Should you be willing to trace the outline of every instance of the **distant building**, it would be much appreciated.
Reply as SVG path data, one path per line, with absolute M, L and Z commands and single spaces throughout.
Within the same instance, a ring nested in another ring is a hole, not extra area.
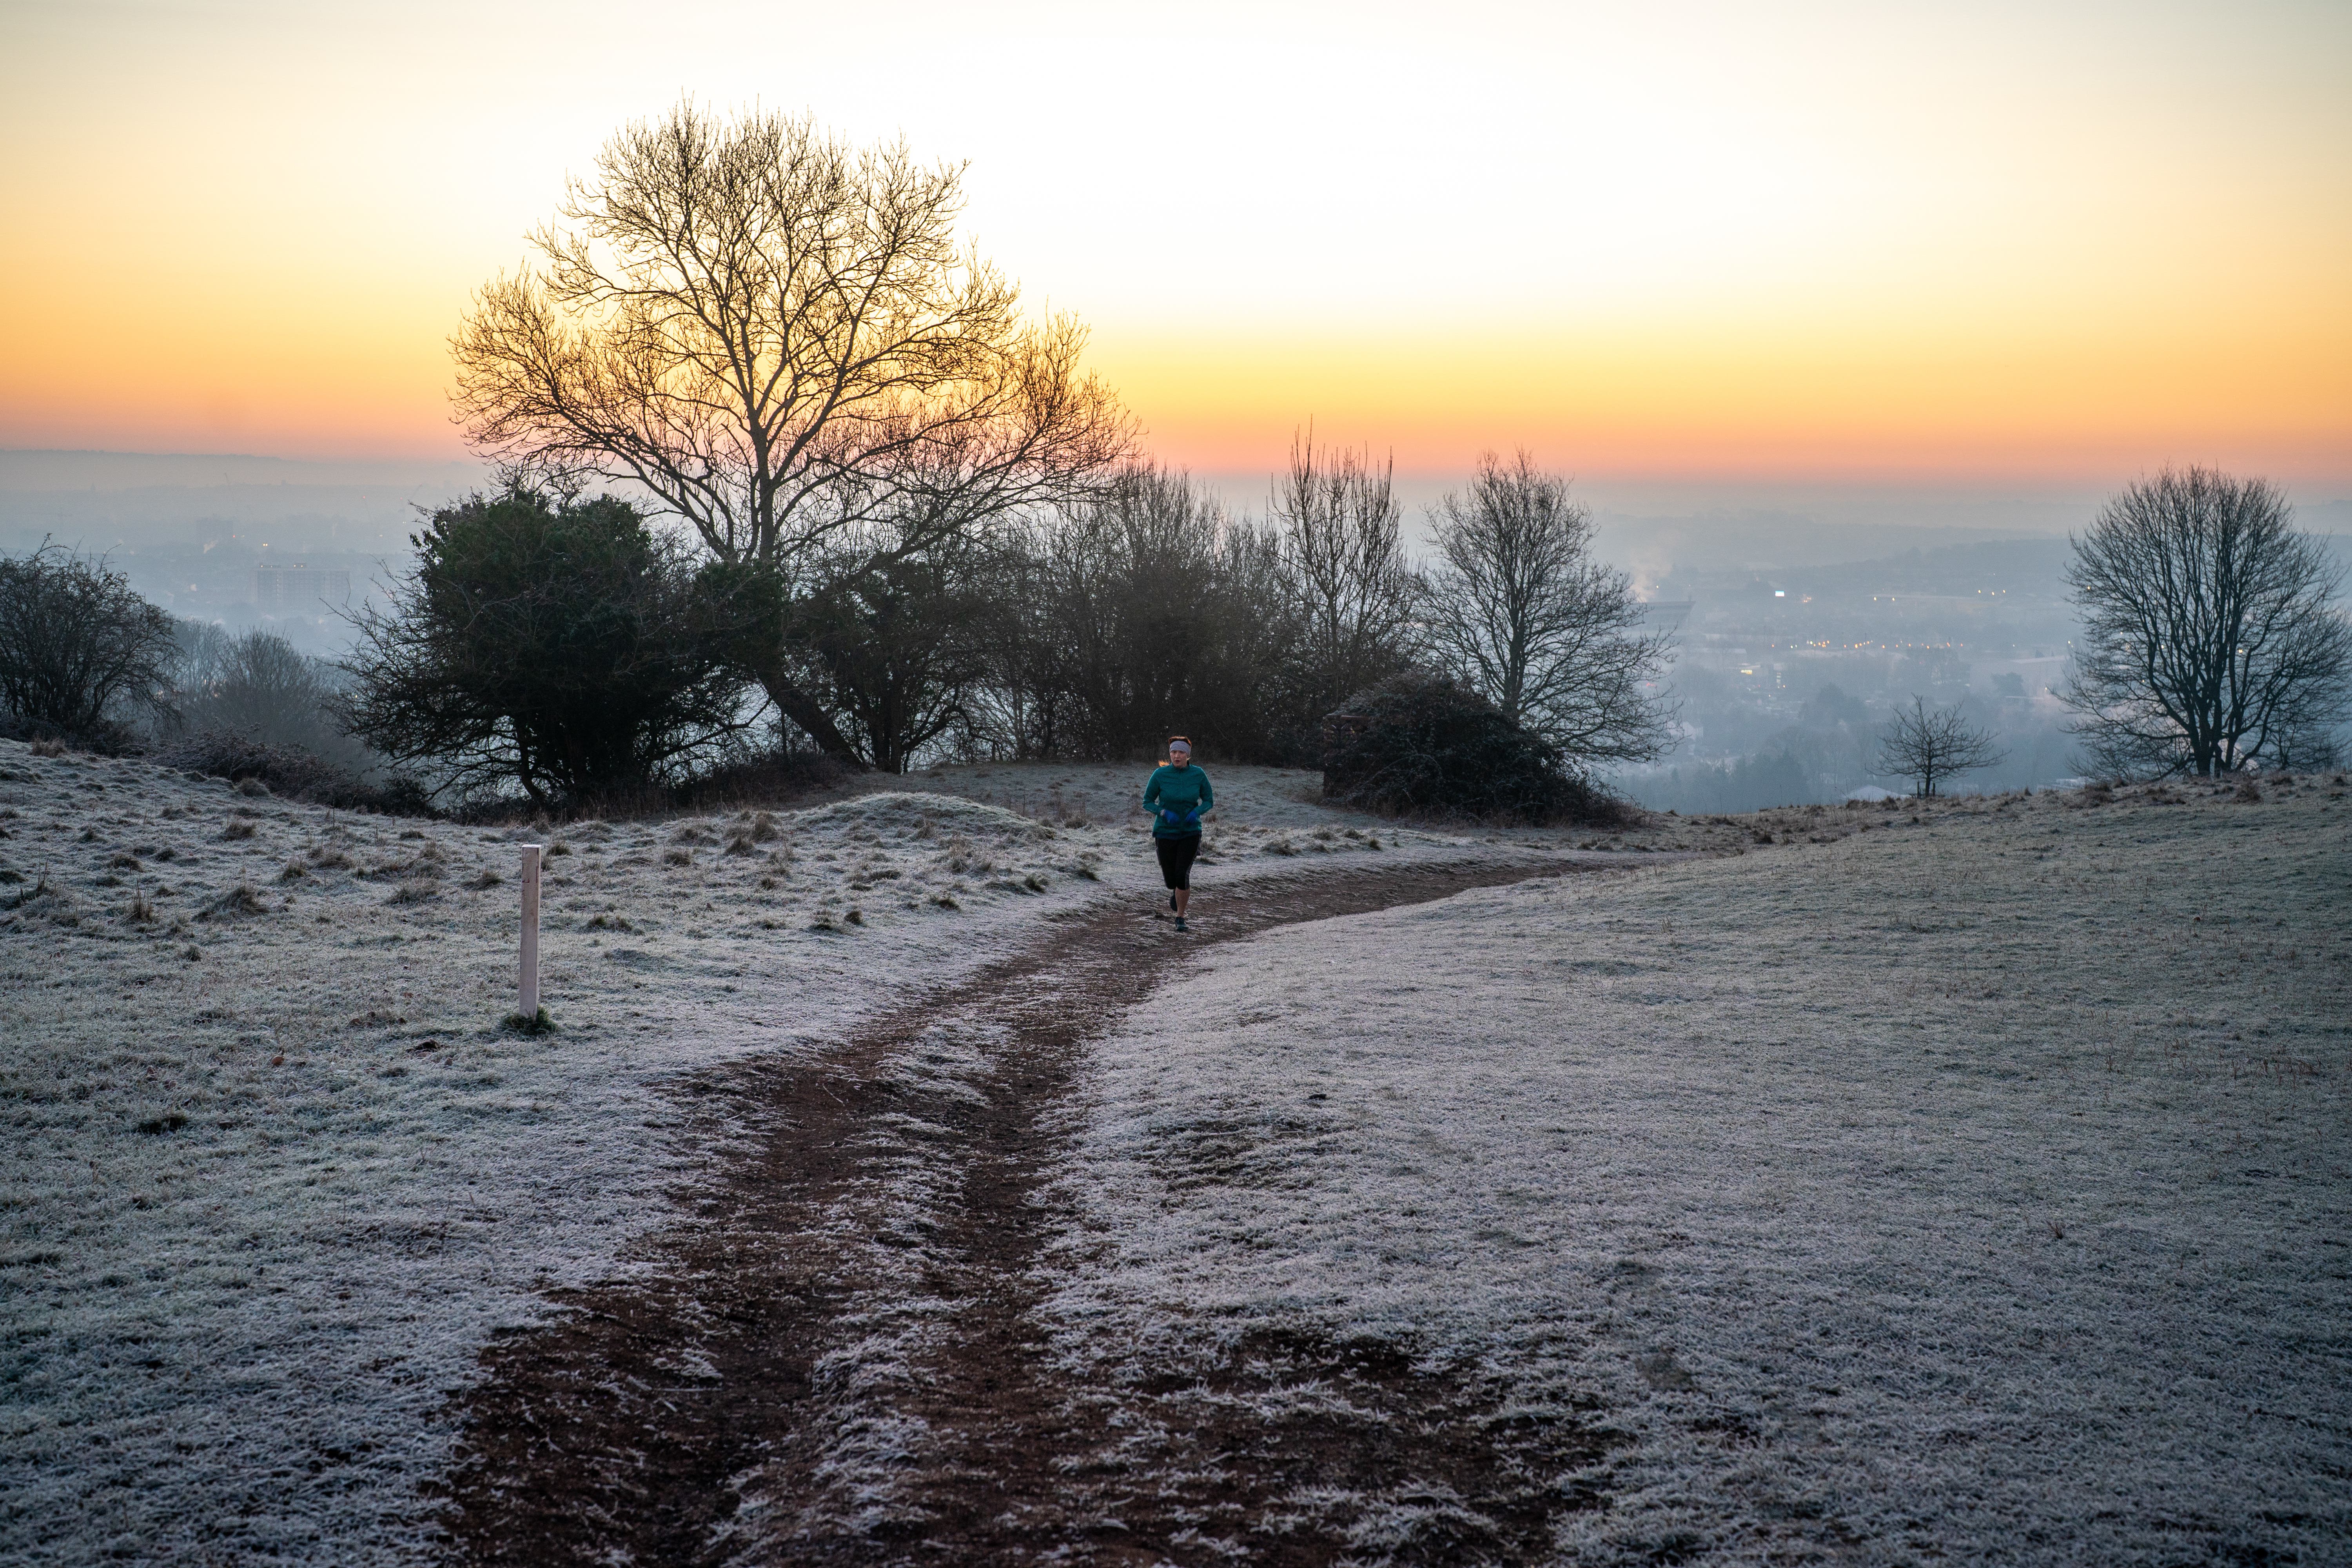
M 1642 613 L 1642 624 L 1646 631 L 1672 633 L 1677 631 L 1694 608 L 1695 601 L 1646 601 L 1639 603 L 1638 607 Z
M 350 597 L 351 575 L 348 570 L 312 569 L 299 563 L 289 566 L 264 565 L 254 568 L 252 601 L 257 609 L 281 613 L 315 614 L 321 602 L 339 605 Z

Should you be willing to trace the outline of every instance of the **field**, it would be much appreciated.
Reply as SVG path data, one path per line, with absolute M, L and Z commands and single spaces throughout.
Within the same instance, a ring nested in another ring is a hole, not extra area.
M 1161 922 L 1123 770 L 954 769 L 798 811 L 495 831 L 296 807 L 144 766 L 0 746 L 0 1104 L 7 1114 L 0 1555 L 33 1562 L 795 1561 L 2326 1561 L 2352 1533 L 2347 1118 L 2352 1057 L 2352 842 L 2340 784 L 2145 790 L 1655 824 L 1622 835 L 1410 831 L 1315 805 L 1303 775 L 1234 770 L 1189 939 Z M 509 1033 L 515 843 L 548 841 L 548 1037 Z

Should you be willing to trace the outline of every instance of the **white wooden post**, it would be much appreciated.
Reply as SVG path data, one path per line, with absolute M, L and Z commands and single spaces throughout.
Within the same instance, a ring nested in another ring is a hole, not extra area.
M 542 847 L 539 845 L 521 846 L 521 914 L 519 1013 L 527 1025 L 536 1019 L 540 1005 L 538 944 Z

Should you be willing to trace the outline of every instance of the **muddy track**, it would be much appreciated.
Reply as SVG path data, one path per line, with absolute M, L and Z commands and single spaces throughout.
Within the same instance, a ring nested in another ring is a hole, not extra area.
M 1097 1386 L 1055 1371 L 1044 1353 L 1042 1252 L 1057 1226 L 1040 1189 L 1066 1133 L 1068 1097 L 1089 1040 L 1150 993 L 1183 952 L 1287 924 L 1441 899 L 1474 888 L 1600 868 L 1593 860 L 1340 868 L 1212 892 L 1189 936 L 1132 906 L 1079 911 L 1036 945 L 869 1025 L 825 1057 L 740 1066 L 694 1082 L 698 1122 L 735 1152 L 685 1218 L 635 1248 L 632 1278 L 555 1298 L 566 1310 L 551 1324 L 498 1340 L 483 1353 L 484 1378 L 460 1399 L 458 1461 L 441 1501 L 451 1559 L 466 1563 L 560 1563 L 1191 1562 L 1225 1561 L 1238 1544 L 1256 1562 L 1337 1563 L 1357 1519 L 1299 1508 L 1300 1496 L 1376 1496 L 1430 1521 L 1392 1561 L 1531 1561 L 1543 1556 L 1554 1514 L 1585 1503 L 1554 1483 L 1599 1450 L 1576 1421 L 1519 1410 L 1475 1367 L 1433 1369 L 1409 1347 L 1268 1331 L 1181 1369 L 1122 1366 L 1113 1352 Z M 1306 1385 L 1346 1395 L 1276 1422 L 1240 1416 L 1253 1394 Z M 892 1172 L 918 1172 L 925 1201 L 877 1200 Z

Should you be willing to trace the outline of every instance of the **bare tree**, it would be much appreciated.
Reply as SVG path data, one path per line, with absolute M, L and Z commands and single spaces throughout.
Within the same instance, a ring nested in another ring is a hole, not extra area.
M 1077 365 L 1086 332 L 1068 317 L 1027 321 L 1013 285 L 956 244 L 952 227 L 962 198 L 961 165 L 919 165 L 903 144 L 856 150 L 803 120 L 757 110 L 723 121 L 687 102 L 609 141 L 591 179 L 571 184 L 558 219 L 531 237 L 539 262 L 482 289 L 455 341 L 458 414 L 478 447 L 516 468 L 581 472 L 641 485 L 722 561 L 775 569 L 792 587 L 840 535 L 878 522 L 910 553 L 981 521 L 1081 490 L 1132 448 L 1133 426 L 1110 393 Z M 778 707 L 831 752 L 856 754 L 822 702 L 796 684 L 781 655 L 761 677 Z
M 2111 500 L 2075 546 L 2066 577 L 2084 616 L 2084 634 L 2062 698 L 2075 712 L 2088 765 L 2105 774 L 2210 774 L 2285 761 L 2294 751 L 2326 745 L 2326 731 L 2352 710 L 2352 626 L 2332 602 L 2341 579 L 2316 540 L 2290 531 L 2291 509 L 2275 486 L 2194 467 L 2134 483 Z
M 104 562 L 77 555 L 45 541 L 40 548 L 18 558 L 0 558 L 0 705 L 18 719 L 79 739 L 120 741 L 112 716 L 124 704 L 153 706 L 165 684 L 175 650 L 171 616 L 133 591 L 123 575 L 109 569 Z
M 1664 672 L 1669 640 L 1641 631 L 1643 613 L 1627 576 L 1591 559 L 1591 526 L 1587 510 L 1570 500 L 1567 478 L 1543 472 L 1523 450 L 1507 466 L 1491 452 L 1483 458 L 1467 496 L 1447 495 L 1433 513 L 1438 557 L 1423 592 L 1424 635 L 1437 661 L 1491 700 L 1507 719 L 1556 744 L 1570 765 L 1651 759 L 1668 748 L 1671 708 L 1649 689 Z
M 263 744 L 293 747 L 320 753 L 354 750 L 333 727 L 327 708 L 334 690 L 332 668 L 301 654 L 281 636 L 256 629 L 233 637 L 208 626 L 195 635 L 197 647 L 186 660 L 172 699 L 178 727 L 192 732 L 215 731 L 241 735 Z
M 1336 704 L 1406 668 L 1413 623 L 1413 584 L 1402 545 L 1400 508 L 1394 497 L 1392 460 L 1374 468 L 1367 453 L 1317 453 L 1311 429 L 1295 437 L 1288 468 L 1272 495 L 1269 510 L 1280 541 L 1282 570 L 1297 608 L 1296 674 L 1300 718 L 1308 734 Z
M 1957 706 L 1928 710 L 1923 699 L 1915 695 L 1911 710 L 1897 709 L 1883 736 L 1874 768 L 1881 776 L 1911 778 L 1917 798 L 1933 798 L 1950 777 L 1999 763 L 2004 757 L 1990 734 L 1969 724 Z

